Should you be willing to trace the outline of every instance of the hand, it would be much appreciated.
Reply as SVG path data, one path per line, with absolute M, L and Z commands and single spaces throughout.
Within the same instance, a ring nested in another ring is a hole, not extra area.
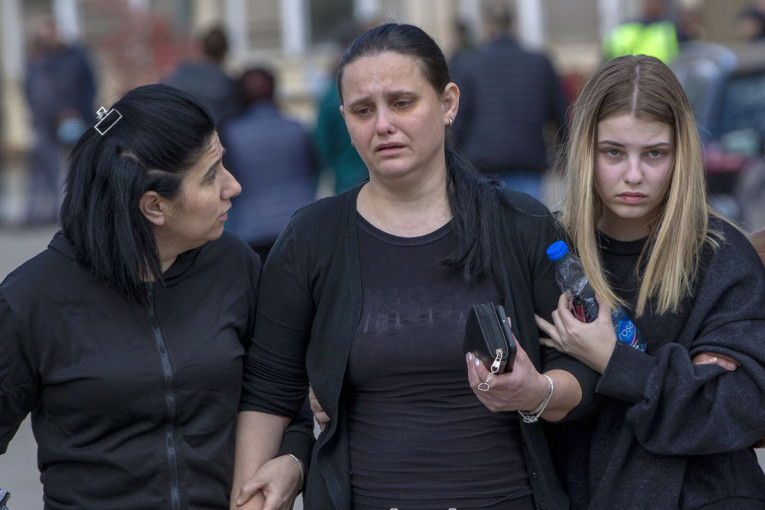
M 517 350 L 514 365 L 507 368 L 506 373 L 494 375 L 489 382 L 489 391 L 482 391 L 478 389 L 478 385 L 486 381 L 490 373 L 481 360 L 476 357 L 471 353 L 466 354 L 469 383 L 478 399 L 490 410 L 494 412 L 505 411 L 526 410 L 536 408 L 546 395 L 548 387 L 547 381 L 536 369 L 520 344 L 516 341 Z
M 580 321 L 571 313 L 569 298 L 562 294 L 559 299 L 558 308 L 552 312 L 553 325 L 535 314 L 537 325 L 548 337 L 539 339 L 542 345 L 554 348 L 575 358 L 599 373 L 603 373 L 615 348 L 617 340 L 612 321 L 610 308 L 600 300 L 599 296 L 595 296 L 599 306 L 599 315 L 592 323 L 585 323 Z
M 254 475 L 244 483 L 236 501 L 236 506 L 241 507 L 246 504 L 246 509 L 271 510 L 291 510 L 301 486 L 301 481 L 303 476 L 302 467 L 291 457 L 287 455 L 281 455 L 267 462 L 256 471 Z
M 701 352 L 692 359 L 692 364 L 715 364 L 729 371 L 735 371 L 739 365 L 735 360 L 728 356 L 723 354 L 708 352 Z
M 314 417 L 321 431 L 323 431 L 327 424 L 329 423 L 330 419 L 327 413 L 323 409 L 318 401 L 312 388 L 310 388 L 309 395 L 310 404 L 312 412 L 314 413 Z

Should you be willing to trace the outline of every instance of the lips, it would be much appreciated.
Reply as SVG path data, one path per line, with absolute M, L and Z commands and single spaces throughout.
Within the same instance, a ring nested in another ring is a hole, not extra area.
M 636 204 L 640 202 L 646 198 L 645 194 L 637 192 L 625 192 L 618 195 L 619 198 L 624 202 L 628 204 Z
M 375 147 L 375 152 L 384 152 L 395 151 L 403 148 L 404 146 L 403 144 L 392 142 L 383 143 L 379 144 Z

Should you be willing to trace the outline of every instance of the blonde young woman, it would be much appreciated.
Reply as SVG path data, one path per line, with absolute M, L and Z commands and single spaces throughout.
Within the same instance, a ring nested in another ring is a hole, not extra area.
M 608 62 L 590 78 L 575 106 L 571 136 L 567 146 L 568 188 L 559 218 L 598 296 L 600 315 L 593 323 L 581 323 L 569 312 L 565 296 L 552 314 L 554 325 L 538 317 L 538 325 L 551 338 L 541 341 L 578 359 L 601 374 L 595 392 L 601 400 L 600 410 L 586 421 L 553 430 L 554 455 L 572 501 L 572 508 L 736 509 L 765 508 L 765 478 L 751 447 L 765 432 L 765 288 L 765 274 L 749 241 L 733 226 L 712 212 L 706 204 L 702 156 L 691 106 L 670 69 L 654 57 L 626 56 Z M 627 309 L 648 343 L 644 353 L 616 340 L 608 309 L 621 305 Z

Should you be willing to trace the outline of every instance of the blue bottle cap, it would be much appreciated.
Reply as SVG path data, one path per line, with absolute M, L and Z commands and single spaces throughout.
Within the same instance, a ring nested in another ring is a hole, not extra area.
M 569 249 L 567 245 L 564 241 L 557 241 L 550 245 L 546 251 L 548 258 L 552 261 L 558 260 L 564 256 L 568 253 Z

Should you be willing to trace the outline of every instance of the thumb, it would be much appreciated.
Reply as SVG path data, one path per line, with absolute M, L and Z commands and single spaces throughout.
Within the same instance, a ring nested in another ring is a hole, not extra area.
M 239 506 L 243 505 L 252 499 L 257 494 L 258 494 L 264 485 L 263 481 L 256 475 L 254 475 L 243 484 L 236 499 L 236 504 Z

